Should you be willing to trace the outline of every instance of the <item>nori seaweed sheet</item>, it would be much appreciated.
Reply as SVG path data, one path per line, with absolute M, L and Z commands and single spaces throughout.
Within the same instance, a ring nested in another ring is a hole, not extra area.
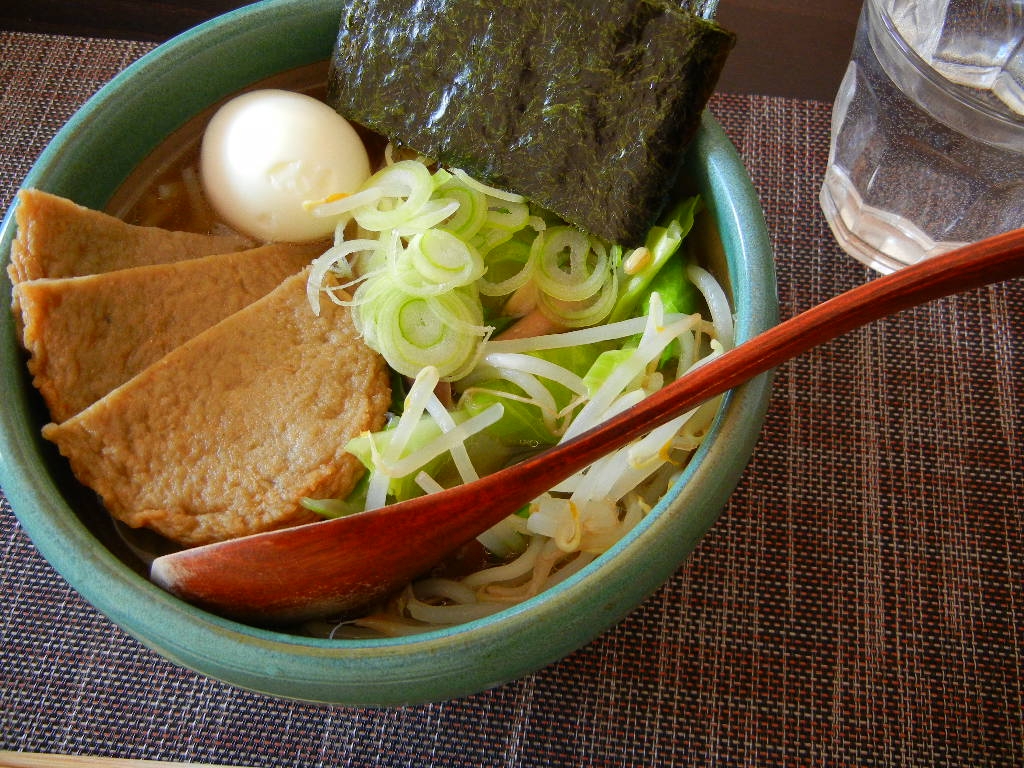
M 457 167 L 498 187 L 519 192 L 587 232 L 624 245 L 639 244 L 667 202 L 684 155 L 734 40 L 733 34 L 670 3 L 653 0 L 353 0 L 341 19 L 329 77 L 328 100 L 341 114 L 450 167 Z

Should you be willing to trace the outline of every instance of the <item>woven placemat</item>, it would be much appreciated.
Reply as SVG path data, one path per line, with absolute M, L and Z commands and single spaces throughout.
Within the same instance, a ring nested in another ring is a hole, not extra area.
M 38 554 L 0 500 L 0 749 L 272 766 L 669 766 L 712 763 L 763 765 L 1024 765 L 1024 460 L 1024 287 L 1020 281 L 937 302 L 846 337 L 779 369 L 761 443 L 721 519 L 674 578 L 617 627 L 562 661 L 514 683 L 461 700 L 409 708 L 357 709 L 295 703 L 246 692 L 181 669 L 143 648 L 79 598 Z M 830 105 L 764 97 L 719 95 L 711 106 L 740 151 L 761 196 L 777 256 L 781 312 L 788 316 L 874 276 L 836 248 L 816 204 L 827 151 Z M 151 45 L 0 32 L 0 201 L 5 209 L 34 159 L 76 106 Z

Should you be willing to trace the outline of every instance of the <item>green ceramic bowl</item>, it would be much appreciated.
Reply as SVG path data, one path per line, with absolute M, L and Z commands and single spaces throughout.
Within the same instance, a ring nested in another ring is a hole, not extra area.
M 311 639 L 245 626 L 191 607 L 154 586 L 95 510 L 95 501 L 71 477 L 65 462 L 38 434 L 47 416 L 30 382 L 9 313 L 3 313 L 2 362 L 4 405 L 0 419 L 0 482 L 26 532 L 41 552 L 76 590 L 127 632 L 168 659 L 199 672 L 245 688 L 296 699 L 354 705 L 390 705 L 441 700 L 477 692 L 530 673 L 578 649 L 624 617 L 675 572 L 715 520 L 741 476 L 758 439 L 769 394 L 769 379 L 764 376 L 729 393 L 708 438 L 681 478 L 647 518 L 621 542 L 574 577 L 536 598 L 484 620 L 411 638 L 362 641 Z M 39 159 L 24 183 L 100 208 L 106 207 L 126 177 L 170 134 L 226 96 L 267 77 L 328 58 L 344 0 L 270 0 L 224 15 L 163 45 L 118 76 L 73 117 Z M 772 256 L 759 202 L 735 150 L 713 118 L 707 116 L 688 157 L 687 175 L 707 200 L 708 214 L 702 231 L 711 265 L 732 289 L 738 339 L 744 340 L 777 323 L 777 301 Z M 7 263 L 15 227 L 10 211 L 0 232 L 0 256 Z M 4 272 L 2 294 L 9 295 L 10 285 Z

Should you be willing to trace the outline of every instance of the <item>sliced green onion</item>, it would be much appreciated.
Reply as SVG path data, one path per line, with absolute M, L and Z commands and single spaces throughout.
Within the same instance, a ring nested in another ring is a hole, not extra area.
M 600 286 L 598 294 L 582 301 L 567 301 L 559 300 L 546 293 L 541 293 L 538 297 L 538 303 L 542 311 L 550 318 L 569 328 L 582 328 L 599 324 L 607 318 L 615 303 L 617 296 L 617 277 L 613 271 L 608 279 Z
M 518 203 L 525 202 L 526 198 L 521 195 L 496 188 L 482 183 L 473 178 L 463 170 L 459 169 L 452 169 L 452 174 L 462 182 L 466 186 L 481 192 L 491 197 L 501 200 Z
M 324 284 L 328 274 L 332 273 L 347 277 L 351 275 L 351 270 L 346 259 L 351 254 L 363 251 L 376 251 L 382 246 L 379 240 L 352 240 L 331 248 L 313 261 L 307 281 L 307 298 L 315 315 L 320 316 L 320 293 L 326 293 L 337 302 L 334 287 L 328 287 Z
M 426 281 L 459 287 L 468 285 L 474 282 L 484 274 L 486 270 L 483 259 L 475 249 L 450 232 L 439 229 L 429 229 L 412 237 L 404 253 L 407 258 L 407 264 L 419 274 Z
M 434 189 L 433 179 L 427 167 L 418 161 L 404 160 L 378 171 L 368 182 L 368 186 L 380 186 L 388 191 L 388 196 L 354 210 L 352 214 L 359 225 L 369 230 L 378 232 L 398 227 L 411 220 L 420 213 L 424 205 L 430 198 Z
M 458 203 L 458 209 L 439 227 L 466 241 L 471 240 L 485 224 L 488 212 L 487 199 L 485 194 L 461 184 L 457 179 L 453 179 L 439 188 L 438 193 Z
M 494 201 L 489 206 L 486 213 L 486 221 L 489 226 L 496 228 L 517 231 L 523 228 L 529 223 L 530 213 L 528 203 L 522 202 Z
M 509 229 L 489 227 L 485 226 L 474 235 L 471 241 L 480 253 L 486 255 L 490 253 L 495 248 L 512 240 L 514 233 Z
M 474 302 L 462 289 L 431 297 L 412 295 L 385 272 L 368 279 L 358 290 L 356 296 L 356 325 L 367 344 L 385 357 L 391 367 L 406 376 L 415 376 L 425 365 L 434 365 L 445 379 L 457 378 L 470 370 L 475 362 L 481 340 L 489 334 L 490 328 L 484 325 L 479 301 Z
M 442 168 L 437 168 L 432 175 L 433 182 L 435 191 L 438 191 L 445 187 L 458 186 L 458 183 L 452 173 Z
M 459 203 L 455 200 L 448 198 L 429 199 L 412 218 L 396 226 L 395 230 L 399 235 L 408 236 L 430 230 L 448 219 L 459 210 Z
M 302 206 L 316 217 L 323 218 L 342 215 L 362 206 L 373 204 L 392 193 L 387 188 L 378 185 L 368 186 L 364 185 L 362 189 L 354 193 L 334 196 L 318 201 L 305 201 Z M 366 184 L 372 183 L 372 177 Z
M 534 279 L 543 292 L 556 299 L 567 301 L 580 301 L 590 298 L 599 292 L 610 276 L 607 249 L 578 230 L 567 226 L 550 227 L 538 235 L 531 254 L 535 267 Z
M 621 253 L 569 226 L 551 223 L 550 215 L 528 203 L 524 197 L 483 184 L 459 169 L 430 171 L 422 160 L 399 160 L 376 172 L 357 193 L 308 204 L 320 215 L 348 216 L 335 226 L 336 246 L 317 260 L 307 288 L 310 304 L 318 310 L 320 292 L 326 292 L 337 302 L 340 291 L 362 280 L 355 296 L 339 299 L 353 306 L 356 325 L 368 345 L 382 354 L 394 370 L 412 377 L 424 365 L 437 365 L 446 381 L 467 374 L 479 356 L 479 346 L 495 329 L 485 324 L 481 296 L 498 298 L 488 302 L 488 311 L 511 306 L 508 297 L 530 294 L 548 316 L 571 328 L 599 323 L 607 313 L 610 294 L 617 294 L 615 271 Z M 324 287 L 328 273 L 343 273 L 348 254 L 355 254 L 356 279 L 343 286 Z M 350 218 L 365 236 L 351 243 L 343 239 Z M 375 247 L 365 245 L 377 236 Z
M 532 263 L 530 259 L 530 245 L 518 239 L 512 239 L 489 251 L 485 260 L 487 272 L 479 278 L 478 285 L 481 294 L 488 296 L 502 296 L 511 294 L 528 282 L 533 272 Z

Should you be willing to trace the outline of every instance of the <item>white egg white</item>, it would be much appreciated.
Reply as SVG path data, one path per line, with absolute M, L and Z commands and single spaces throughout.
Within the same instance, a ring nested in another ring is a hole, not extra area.
M 316 218 L 302 206 L 305 201 L 322 199 L 333 194 L 355 192 L 370 175 L 370 165 L 365 146 L 352 125 L 329 106 L 307 95 L 281 90 L 267 89 L 248 92 L 229 101 L 214 114 L 203 135 L 199 170 L 205 195 L 216 212 L 239 232 L 263 241 L 306 242 L 331 236 L 335 224 L 330 219 Z

